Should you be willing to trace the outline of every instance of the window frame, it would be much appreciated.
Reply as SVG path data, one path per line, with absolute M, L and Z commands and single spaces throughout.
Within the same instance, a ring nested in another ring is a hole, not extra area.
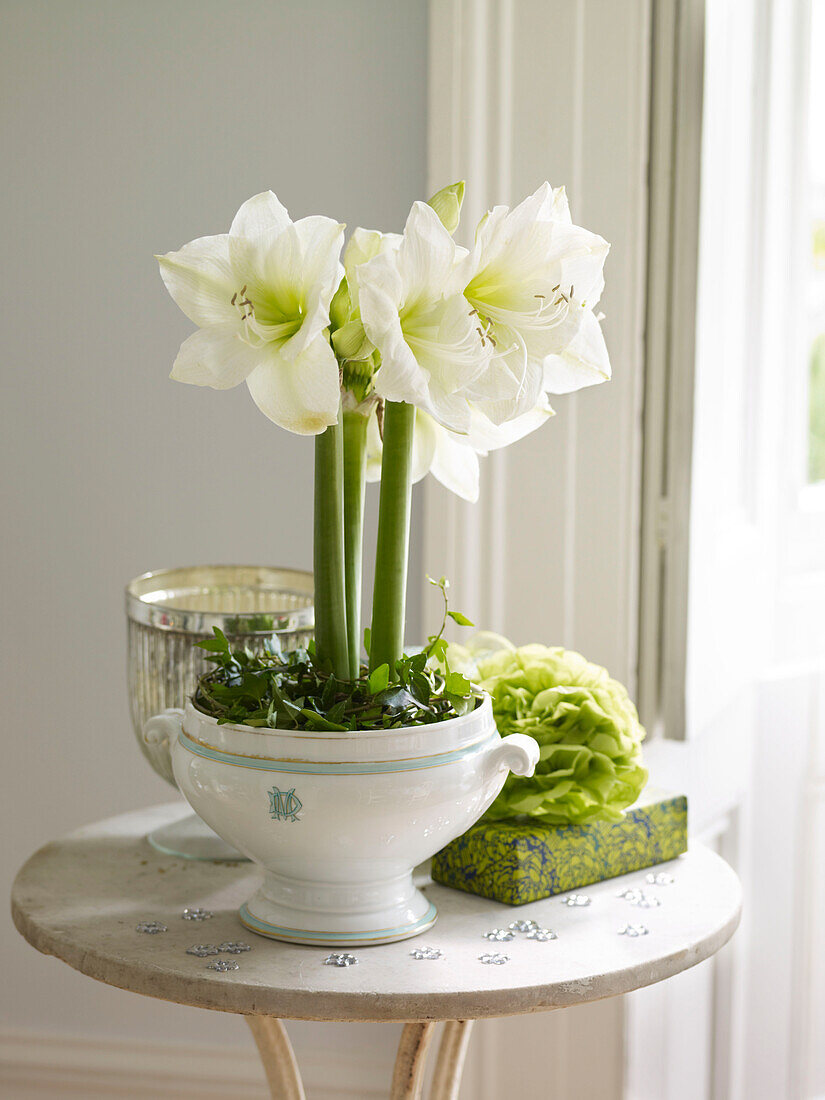
M 790 55 L 792 59 L 787 71 L 791 100 L 788 116 L 791 130 L 790 160 L 788 178 L 790 200 L 787 302 L 794 314 L 777 322 L 784 324 L 790 364 L 784 421 L 787 463 L 783 481 L 783 500 L 780 505 L 787 537 L 780 541 L 780 574 L 787 583 L 796 584 L 806 575 L 825 584 L 825 481 L 809 482 L 809 396 L 810 350 L 815 333 L 809 299 L 808 274 L 810 269 L 811 191 L 807 156 L 809 119 L 811 5 L 815 0 L 790 0 L 794 10 L 793 27 Z

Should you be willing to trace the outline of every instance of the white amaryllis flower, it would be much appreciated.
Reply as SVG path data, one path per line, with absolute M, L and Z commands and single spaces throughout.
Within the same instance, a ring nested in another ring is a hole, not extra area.
M 471 427 L 466 435 L 458 434 L 445 428 L 420 408 L 416 412 L 413 441 L 412 480 L 414 484 L 430 473 L 450 491 L 470 502 L 477 502 L 479 495 L 479 457 L 517 441 L 542 425 L 553 413 L 543 394 L 536 408 L 500 426 L 494 425 L 482 414 L 474 410 L 471 415 Z M 379 482 L 381 474 L 382 444 L 376 416 L 370 416 L 367 432 L 367 481 Z
M 360 316 L 358 271 L 367 261 L 384 252 L 395 250 L 401 242 L 401 235 L 392 233 L 385 234 L 375 230 L 369 230 L 357 227 L 346 245 L 343 258 L 346 280 L 341 286 L 332 303 L 333 332 L 333 346 L 341 361 L 362 361 L 370 358 L 375 347 L 367 337 Z
M 401 234 L 393 233 L 383 233 L 377 230 L 370 230 L 357 227 L 353 232 L 344 250 L 343 260 L 353 311 L 358 312 L 360 308 L 359 297 L 359 271 L 368 261 L 381 254 L 397 250 L 402 240 Z
M 382 357 L 374 383 L 376 393 L 387 400 L 413 404 L 452 429 L 465 433 L 470 428 L 471 408 L 466 395 L 468 386 L 485 371 L 493 346 L 482 337 L 456 279 L 457 261 L 467 253 L 459 249 L 433 209 L 420 201 L 413 204 L 401 241 L 356 268 L 360 314 L 367 335 Z
M 607 350 L 594 310 L 603 289 L 603 265 L 610 246 L 601 237 L 572 224 L 564 188 L 554 190 L 546 183 L 513 210 L 501 205 L 489 212 L 478 226 L 474 248 L 460 265 L 464 293 L 478 319 L 478 325 L 495 350 L 488 369 L 473 386 L 472 399 L 496 424 L 534 407 L 541 391 L 562 394 L 609 379 L 611 371 Z
M 340 391 L 338 365 L 327 335 L 330 302 L 343 274 L 340 257 L 344 226 L 327 217 L 313 216 L 294 222 L 272 191 L 256 195 L 241 206 L 227 234 L 196 239 L 175 252 L 158 257 L 164 284 L 179 307 L 200 328 L 182 344 L 170 376 L 175 380 L 220 389 L 230 388 L 245 380 L 255 403 L 273 422 L 296 434 L 317 434 L 337 421 Z

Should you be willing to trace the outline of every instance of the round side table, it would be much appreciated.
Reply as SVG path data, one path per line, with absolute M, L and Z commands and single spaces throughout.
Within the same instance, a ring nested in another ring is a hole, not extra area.
M 742 897 L 737 876 L 720 857 L 700 845 L 670 863 L 582 889 L 575 903 L 555 897 L 515 908 L 429 883 L 423 888 L 440 911 L 436 926 L 419 939 L 356 950 L 354 965 L 328 964 L 326 949 L 273 942 L 246 931 L 236 910 L 255 887 L 256 872 L 250 864 L 188 862 L 155 852 L 145 834 L 184 815 L 188 808 L 179 803 L 122 815 L 78 830 L 34 853 L 18 874 L 11 898 L 17 930 L 39 951 L 56 956 L 83 973 L 117 987 L 187 1005 L 244 1015 L 255 1037 L 273 1096 L 281 1100 L 304 1100 L 304 1090 L 282 1019 L 405 1022 L 390 1091 L 391 1100 L 415 1100 L 421 1091 L 427 1050 L 438 1021 L 445 1021 L 432 1080 L 431 1100 L 456 1100 L 472 1020 L 556 1009 L 621 994 L 662 980 L 705 960 L 728 940 L 738 924 Z M 556 936 L 531 937 L 529 931 L 514 931 L 512 939 L 487 939 L 485 933 L 530 921 Z M 225 948 L 220 953 L 198 956 L 187 950 L 201 943 Z M 506 956 L 506 962 L 481 962 L 481 956 Z M 415 953 L 426 946 L 435 957 L 415 958 Z

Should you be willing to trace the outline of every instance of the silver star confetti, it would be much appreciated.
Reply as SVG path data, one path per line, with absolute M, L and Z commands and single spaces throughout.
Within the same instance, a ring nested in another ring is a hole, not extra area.
M 634 902 L 642 895 L 642 891 L 636 888 L 629 887 L 619 891 L 616 896 L 621 899 Z
M 491 941 L 504 942 L 512 941 L 515 937 L 515 933 L 507 929 L 495 928 L 482 934 L 484 938 Z
M 618 930 L 618 934 L 633 938 L 644 936 L 649 934 L 649 930 L 646 926 L 639 924 L 626 924 L 624 927 Z
M 617 893 L 617 897 L 627 901 L 632 905 L 642 908 L 654 908 L 661 905 L 661 899 L 652 895 L 647 895 L 643 890 L 635 888 L 628 888 Z
M 674 876 L 666 872 L 660 872 L 656 873 L 651 873 L 647 874 L 645 880 L 647 884 L 661 886 L 674 884 L 675 880 Z
M 539 928 L 537 921 L 520 919 L 512 922 L 508 926 L 511 931 L 521 933 L 528 933 Z
M 188 907 L 183 910 L 181 915 L 184 920 L 201 922 L 209 919 L 213 917 L 213 912 L 200 908 L 194 907 L 192 908 Z
M 332 953 L 324 959 L 324 964 L 339 967 L 347 967 L 358 963 L 357 957 L 348 953 Z
M 486 953 L 479 956 L 478 959 L 483 964 L 501 965 L 509 962 L 509 956 L 498 953 Z
M 219 945 L 218 950 L 219 952 L 232 954 L 239 954 L 247 952 L 251 950 L 250 945 L 242 942 L 224 942 Z
M 211 944 L 197 944 L 187 949 L 186 953 L 200 958 L 217 955 L 220 951 L 218 946 Z
M 136 931 L 140 933 L 151 934 L 156 934 L 168 931 L 167 926 L 159 921 L 153 920 L 141 922 L 136 925 Z
M 642 892 L 638 900 L 634 901 L 633 904 L 641 908 L 655 908 L 661 906 L 662 902 L 658 897 L 647 895 Z
M 225 972 L 239 969 L 239 964 L 233 960 L 216 959 L 215 961 L 207 965 L 208 969 L 219 972 Z
M 545 942 L 557 939 L 557 935 L 553 930 L 537 927 L 528 932 L 526 938 L 540 942 Z
M 591 905 L 591 900 L 589 896 L 580 894 L 570 894 L 561 899 L 561 903 L 569 907 L 585 907 Z
M 412 950 L 409 955 L 416 960 L 436 960 L 444 957 L 443 953 L 440 949 L 431 947 L 423 947 Z

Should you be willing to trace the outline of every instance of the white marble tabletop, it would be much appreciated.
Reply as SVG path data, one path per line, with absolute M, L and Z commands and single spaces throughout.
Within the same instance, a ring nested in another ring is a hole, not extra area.
M 282 1018 L 355 1021 L 473 1019 L 558 1008 L 616 995 L 662 980 L 709 957 L 730 938 L 738 923 L 742 896 L 737 876 L 720 857 L 698 844 L 678 859 L 650 870 L 673 876 L 672 884 L 647 884 L 645 870 L 582 889 L 590 904 L 570 908 L 556 897 L 514 908 L 430 883 L 423 889 L 440 910 L 436 926 L 415 940 L 354 950 L 358 964 L 344 968 L 324 964 L 328 950 L 269 941 L 242 928 L 236 909 L 254 889 L 257 872 L 250 863 L 223 864 L 188 861 L 158 854 L 145 839 L 146 832 L 188 812 L 188 806 L 177 803 L 126 814 L 81 829 L 40 849 L 21 869 L 13 888 L 12 905 L 16 927 L 33 946 L 110 985 L 184 1004 L 250 1015 L 265 1014 Z M 207 967 L 214 959 L 186 954 L 190 945 L 242 940 L 253 949 L 243 954 L 217 957 L 238 962 L 238 969 L 219 973 Z M 542 943 L 518 933 L 512 942 L 489 942 L 482 934 L 518 919 L 534 920 L 559 938 Z M 639 888 L 662 904 L 641 909 L 617 894 L 628 887 Z M 416 961 L 410 953 L 421 945 L 440 948 L 443 958 Z M 184 907 L 199 907 L 215 914 L 201 923 L 181 918 Z M 156 919 L 169 930 L 153 935 L 137 932 L 136 924 Z M 502 966 L 481 963 L 478 956 L 495 951 L 510 957 Z M 649 934 L 632 937 L 618 931 L 628 924 L 646 926 Z

